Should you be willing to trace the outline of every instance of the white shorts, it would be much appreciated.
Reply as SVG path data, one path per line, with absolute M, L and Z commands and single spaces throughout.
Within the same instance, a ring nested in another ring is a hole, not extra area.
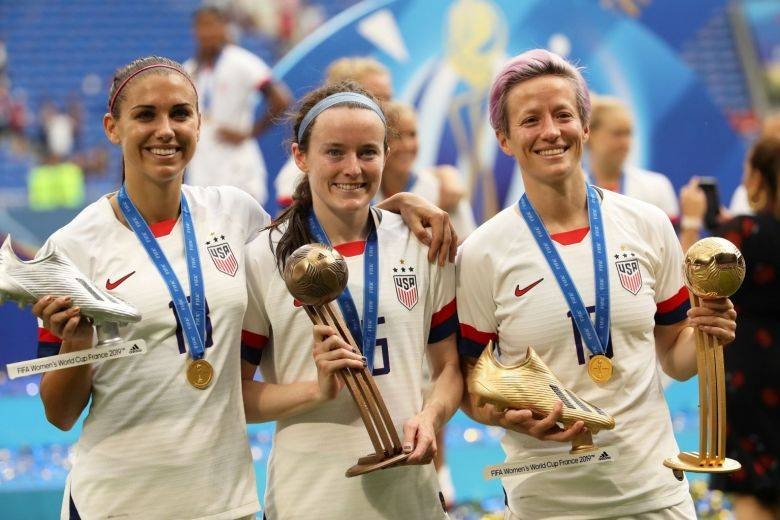
M 697 517 L 692 499 L 686 499 L 685 501 L 670 507 L 658 510 L 626 516 L 616 516 L 593 517 L 595 519 L 599 518 L 613 520 L 696 520 Z M 516 515 L 506 508 L 504 518 L 506 520 L 523 520 L 523 518 Z M 605 504 L 605 510 L 609 505 Z

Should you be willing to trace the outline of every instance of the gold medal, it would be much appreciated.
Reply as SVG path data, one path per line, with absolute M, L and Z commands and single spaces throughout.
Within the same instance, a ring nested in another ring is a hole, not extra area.
M 194 387 L 198 389 L 204 389 L 209 386 L 213 378 L 214 371 L 212 366 L 208 362 L 203 359 L 198 359 L 189 364 L 187 368 L 186 375 L 188 382 Z
M 588 373 L 592 380 L 597 383 L 603 383 L 609 381 L 613 372 L 613 366 L 611 360 L 604 355 L 599 354 L 592 356 L 588 363 Z

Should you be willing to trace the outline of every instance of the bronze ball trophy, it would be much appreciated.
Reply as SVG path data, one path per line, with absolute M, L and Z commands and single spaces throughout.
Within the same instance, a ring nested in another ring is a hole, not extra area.
M 328 325 L 338 332 L 344 341 L 357 350 L 357 345 L 341 315 L 331 302 L 339 296 L 347 285 L 348 273 L 346 262 L 338 252 L 325 245 L 316 243 L 301 246 L 292 253 L 285 263 L 284 279 L 290 294 L 300 302 L 313 323 L 319 325 Z M 403 452 L 401 441 L 377 386 L 368 368 L 358 369 L 346 368 L 341 370 L 338 375 L 349 391 L 356 405 L 374 448 L 375 452 L 359 459 L 356 464 L 346 471 L 346 476 L 351 477 L 402 464 L 410 455 Z
M 673 469 L 675 476 L 681 480 L 684 471 L 714 473 L 726 473 L 738 470 L 741 466 L 739 462 L 725 457 L 726 414 L 725 391 L 725 375 L 723 347 L 715 337 L 697 329 L 695 333 L 698 376 L 699 380 L 699 451 L 681 453 L 664 461 L 665 466 Z M 701 299 L 727 297 L 735 293 L 745 277 L 745 261 L 737 247 L 726 239 L 710 237 L 698 241 L 689 248 L 684 261 L 684 280 L 690 292 L 691 306 L 701 305 Z

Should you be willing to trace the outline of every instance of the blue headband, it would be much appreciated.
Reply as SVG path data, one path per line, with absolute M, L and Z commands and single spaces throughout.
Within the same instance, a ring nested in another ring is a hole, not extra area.
M 380 107 L 372 100 L 365 95 L 354 92 L 339 92 L 326 97 L 315 104 L 307 113 L 300 124 L 296 140 L 300 143 L 306 130 L 318 115 L 329 108 L 339 104 L 350 103 L 354 103 L 371 110 L 379 116 L 386 127 L 386 119 Z

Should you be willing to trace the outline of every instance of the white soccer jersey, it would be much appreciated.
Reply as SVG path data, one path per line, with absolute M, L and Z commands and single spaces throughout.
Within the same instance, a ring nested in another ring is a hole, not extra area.
M 202 118 L 199 142 L 196 153 L 187 169 L 187 183 L 194 185 L 231 185 L 239 187 L 263 204 L 267 196 L 265 165 L 256 138 L 249 138 L 238 144 L 229 143 L 217 137 L 217 128 L 225 128 L 241 132 L 249 132 L 254 124 L 254 115 L 258 100 L 258 92 L 271 78 L 271 70 L 263 60 L 243 48 L 231 44 L 224 47 L 213 67 L 199 67 L 194 60 L 188 60 L 183 67 L 192 75 L 199 95 L 199 106 Z
M 440 503 L 438 483 L 433 465 L 398 467 L 351 478 L 343 475 L 360 457 L 373 453 L 372 444 L 349 393 L 344 389 L 337 398 L 311 411 L 278 421 L 269 462 L 264 512 L 269 520 L 308 518 L 342 520 L 346 518 L 430 519 L 447 518 Z M 404 423 L 422 409 L 422 371 L 426 344 L 440 341 L 456 331 L 453 264 L 443 268 L 427 261 L 427 247 L 419 243 L 396 214 L 375 210 L 382 218 L 378 227 L 379 273 L 379 304 L 374 370 L 375 380 L 401 437 Z M 258 362 L 257 347 L 264 345 L 260 367 L 265 381 L 279 384 L 318 379 L 312 356 L 312 325 L 303 309 L 296 306 L 283 281 L 268 242 L 268 231 L 264 231 L 248 248 L 248 272 L 249 302 L 244 324 L 245 360 Z M 363 300 L 363 241 L 336 247 L 345 256 L 349 271 L 349 286 L 358 314 L 362 316 Z
M 567 304 L 549 266 L 515 204 L 504 210 L 475 231 L 463 244 L 458 259 L 458 313 L 461 324 L 460 354 L 477 357 L 490 339 L 498 339 L 501 363 L 515 363 L 524 358 L 528 345 L 533 347 L 566 388 L 610 413 L 616 420 L 615 430 L 599 432 L 594 439 L 598 445 L 616 447 L 621 455 L 613 462 L 514 476 L 503 480 L 511 512 L 519 518 L 598 518 L 607 516 L 625 516 L 659 509 L 690 500 L 687 483 L 677 481 L 670 470 L 662 466 L 663 459 L 679 453 L 657 371 L 653 329 L 656 324 L 672 324 L 686 319 L 688 296 L 682 280 L 682 253 L 670 221 L 658 208 L 609 191 L 603 191 L 602 210 L 608 258 L 611 330 L 608 354 L 614 365 L 612 380 L 601 385 L 588 377 L 586 362 L 591 356 L 572 321 Z M 595 305 L 594 274 L 590 234 L 587 228 L 553 236 L 555 245 L 591 314 Z M 508 430 L 501 441 L 509 461 L 569 452 L 569 444 L 542 441 Z
M 417 195 L 423 198 L 438 206 L 440 202 L 440 197 L 441 181 L 437 178 L 433 172 L 428 169 L 422 169 L 411 174 L 411 184 L 404 190 Z M 450 214 L 452 224 L 460 240 L 464 239 L 476 228 L 476 224 L 471 206 L 467 197 L 463 197 L 455 209 Z M 385 198 L 380 189 L 374 200 L 380 201 Z
M 186 382 L 187 348 L 165 283 L 134 233 L 118 221 L 106 197 L 85 208 L 76 218 L 49 238 L 93 281 L 139 308 L 143 320 L 120 329 L 123 339 L 143 338 L 147 344 L 147 354 L 92 364 L 92 398 L 64 495 L 62 519 L 70 518 L 68 511 L 71 498 L 81 518 L 234 520 L 259 510 L 253 466 L 247 439 L 240 380 L 240 325 L 246 304 L 246 289 L 244 247 L 270 219 L 252 198 L 233 187 L 205 188 L 182 186 L 193 216 L 205 286 L 207 321 L 206 359 L 214 368 L 214 380 L 206 390 L 195 389 Z M 190 293 L 180 219 L 151 226 L 182 285 L 186 295 Z M 50 334 L 42 334 L 38 355 L 55 354 L 59 347 Z

